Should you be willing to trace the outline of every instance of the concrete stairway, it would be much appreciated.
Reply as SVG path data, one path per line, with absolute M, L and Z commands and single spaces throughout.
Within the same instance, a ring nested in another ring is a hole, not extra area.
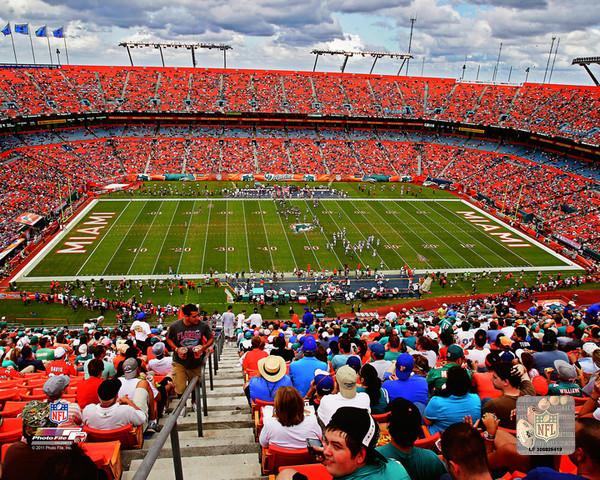
M 197 437 L 196 424 L 196 415 L 188 402 L 187 415 L 178 419 L 178 427 L 184 478 L 199 480 L 253 479 L 262 478 L 258 453 L 260 448 L 254 439 L 251 412 L 242 390 L 243 380 L 237 351 L 234 346 L 225 345 L 222 353 L 217 376 L 214 379 L 214 391 L 210 390 L 207 372 L 208 417 L 203 417 L 204 437 Z M 168 440 L 163 447 L 160 457 L 156 461 L 148 478 L 152 480 L 169 480 L 175 478 L 173 467 L 171 444 Z M 154 440 L 150 439 L 145 441 L 143 450 L 122 451 L 123 471 L 123 480 L 130 480 L 143 459 Z M 171 402 L 171 408 L 175 407 L 177 400 Z

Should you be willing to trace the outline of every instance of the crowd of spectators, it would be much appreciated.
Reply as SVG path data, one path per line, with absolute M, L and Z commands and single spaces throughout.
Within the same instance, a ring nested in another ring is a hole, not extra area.
M 374 440 L 362 444 L 369 452 L 372 448 L 389 461 L 396 460 L 404 467 L 393 477 L 420 480 L 444 478 L 503 478 L 568 478 L 597 479 L 593 466 L 598 464 L 598 438 L 591 444 L 584 440 L 600 432 L 600 377 L 600 304 L 579 307 L 574 301 L 548 304 L 533 302 L 529 308 L 516 309 L 513 296 L 508 295 L 472 300 L 460 305 L 442 305 L 428 312 L 390 310 L 383 318 L 318 319 L 307 308 L 304 315 L 287 321 L 253 321 L 237 316 L 237 342 L 241 367 L 247 379 L 249 401 L 257 415 L 255 425 L 260 446 L 304 450 L 306 439 L 322 440 L 324 447 L 313 447 L 332 478 L 388 478 L 382 470 L 378 476 L 366 476 L 366 467 L 380 464 L 358 460 L 357 477 L 344 477 L 353 471 L 340 472 L 341 460 L 331 456 L 329 434 L 342 415 L 359 425 L 363 415 L 371 414 Z M 517 452 L 517 400 L 522 396 L 539 397 L 558 397 L 551 404 L 573 400 L 576 418 L 576 454 L 570 456 L 527 456 Z M 353 434 L 351 429 L 343 430 L 347 438 Z M 277 478 L 292 478 L 292 471 Z M 350 455 L 354 460 L 360 447 Z
M 224 71 L 206 69 L 64 66 L 59 69 L 28 68 L 3 69 L 0 76 L 0 118 L 14 118 L 19 116 L 118 111 L 175 112 L 240 112 L 315 113 L 335 115 L 382 116 L 438 119 L 452 121 L 463 121 L 508 127 L 598 144 L 600 140 L 598 112 L 600 96 L 594 87 L 528 84 L 516 86 L 475 84 L 440 78 L 399 78 L 371 75 L 282 72 Z

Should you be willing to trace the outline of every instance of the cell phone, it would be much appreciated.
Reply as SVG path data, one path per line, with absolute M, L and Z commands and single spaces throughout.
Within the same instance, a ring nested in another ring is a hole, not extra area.
M 309 438 L 305 440 L 307 444 L 307 449 L 309 453 L 315 460 L 320 461 L 323 457 L 323 451 L 324 447 L 322 441 L 317 438 Z

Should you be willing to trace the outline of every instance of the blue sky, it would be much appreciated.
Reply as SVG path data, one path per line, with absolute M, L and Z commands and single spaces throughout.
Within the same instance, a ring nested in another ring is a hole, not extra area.
M 480 80 L 491 80 L 499 45 L 503 41 L 503 50 L 498 78 L 506 82 L 512 66 L 512 82 L 523 82 L 527 66 L 531 68 L 530 81 L 542 81 L 552 36 L 561 37 L 552 83 L 592 84 L 582 68 L 569 65 L 573 57 L 600 55 L 600 9 L 596 0 L 257 0 L 251 2 L 244 0 L 130 0 L 125 4 L 119 0 L 4 0 L 0 5 L 0 22 L 28 22 L 34 27 L 46 24 L 53 29 L 64 24 L 68 36 L 70 63 L 85 64 L 126 65 L 128 60 L 125 50 L 117 46 L 119 42 L 137 40 L 226 42 L 234 47 L 228 56 L 228 66 L 235 68 L 252 68 L 310 70 L 315 59 L 310 53 L 313 48 L 328 49 L 406 51 L 408 44 L 410 17 L 416 15 L 411 68 L 411 75 L 420 75 L 423 59 L 425 76 L 460 77 L 466 54 L 468 58 L 465 79 L 474 81 L 479 67 Z M 135 50 L 133 54 L 135 63 L 141 65 L 160 65 L 160 58 L 157 51 Z M 32 62 L 29 38 L 15 34 L 17 53 L 21 62 Z M 167 66 L 190 66 L 190 57 L 183 52 L 173 52 L 166 56 Z M 0 62 L 14 62 L 10 38 L 0 36 Z M 368 72 L 372 61 L 355 57 L 349 60 L 346 72 Z M 221 56 L 215 51 L 197 55 L 201 66 L 216 67 L 221 65 Z M 339 71 L 342 58 L 321 57 L 318 69 L 322 71 Z M 383 59 L 377 63 L 376 73 L 396 74 L 399 62 Z M 46 40 L 33 38 L 38 61 L 49 62 Z M 63 50 L 62 42 L 52 39 L 53 55 L 56 48 Z

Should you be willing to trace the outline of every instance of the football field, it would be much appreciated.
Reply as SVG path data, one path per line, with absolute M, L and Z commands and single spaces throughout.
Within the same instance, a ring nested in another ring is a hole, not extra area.
M 295 268 L 331 271 L 344 265 L 354 270 L 358 264 L 387 271 L 396 271 L 406 264 L 417 272 L 434 271 L 455 272 L 489 270 L 516 271 L 577 269 L 576 265 L 461 199 L 322 199 L 315 203 L 311 200 L 289 200 L 282 204 L 274 200 L 210 198 L 182 199 L 107 198 L 93 201 L 22 270 L 17 278 L 22 281 L 70 280 L 75 279 L 168 278 L 172 272 L 188 278 L 197 278 L 209 272 L 273 271 L 291 273 Z

